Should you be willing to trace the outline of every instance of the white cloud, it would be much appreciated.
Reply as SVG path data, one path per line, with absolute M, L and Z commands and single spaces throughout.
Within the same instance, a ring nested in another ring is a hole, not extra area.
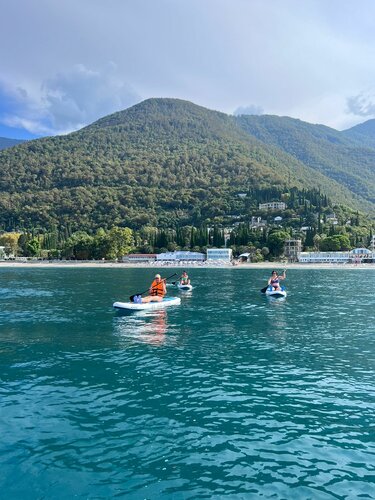
M 339 0 L 266 0 L 180 0 L 143 0 L 131 1 L 111 0 L 110 5 L 100 0 L 65 0 L 61 2 L 19 0 L 5 3 L 0 18 L 0 43 L 1 77 L 10 82 L 22 106 L 15 106 L 17 113 L 7 110 L 9 120 L 25 120 L 29 127 L 48 127 L 51 132 L 75 129 L 117 109 L 123 109 L 141 99 L 152 97 L 180 97 L 209 108 L 231 113 L 240 103 L 251 103 L 250 110 L 257 113 L 262 107 L 270 114 L 287 115 L 335 126 L 349 125 L 371 110 L 371 98 L 366 106 L 358 97 L 362 89 L 371 88 L 375 79 L 373 60 L 375 33 L 373 26 L 375 3 L 371 0 L 361 0 L 360 8 L 356 4 Z M 107 64 L 110 60 L 116 61 L 117 68 Z M 0 102 L 0 115 L 5 113 Z
M 348 97 L 347 100 L 347 106 L 348 112 L 357 116 L 364 117 L 375 117 L 375 96 L 370 94 L 360 93 L 360 94 Z
M 75 66 L 68 71 L 56 75 L 42 82 L 37 96 L 32 96 L 28 90 L 20 87 L 12 88 L 8 85 L 1 85 L 9 98 L 6 112 L 3 112 L 0 121 L 8 126 L 24 128 L 30 132 L 37 134 L 61 134 L 76 130 L 104 116 L 131 106 L 141 99 L 135 91 L 125 82 L 118 75 L 116 66 L 112 63 L 100 71 L 88 68 L 81 64 Z

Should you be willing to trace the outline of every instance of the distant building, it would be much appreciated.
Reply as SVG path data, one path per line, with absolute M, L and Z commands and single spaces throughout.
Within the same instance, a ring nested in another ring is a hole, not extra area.
M 366 248 L 357 248 L 350 251 L 349 254 L 350 261 L 356 263 L 369 262 L 373 262 L 373 260 L 375 256 L 375 252 L 372 251 Z
M 15 259 L 15 255 L 14 253 L 9 246 L 0 246 L 0 260 L 7 260 L 11 259 L 11 260 Z
M 283 202 L 269 202 L 267 203 L 260 203 L 259 205 L 259 209 L 268 210 L 285 210 L 286 208 L 286 204 Z
M 156 260 L 156 254 L 130 254 L 124 257 L 121 259 L 125 262 L 131 262 L 135 263 L 146 262 L 152 262 Z
M 224 248 L 218 249 L 220 248 L 209 248 L 211 249 L 207 249 L 207 260 L 211 261 L 215 261 L 230 262 L 232 259 L 232 249 Z
M 241 198 L 243 198 L 247 197 L 247 193 L 238 193 L 237 196 Z
M 340 263 L 344 264 L 349 262 L 349 251 L 339 251 L 335 252 L 331 252 L 303 252 L 299 253 L 298 258 L 299 262 L 304 263 Z
M 299 239 L 287 239 L 289 240 L 285 240 L 285 246 L 284 253 L 286 257 L 287 257 L 289 262 L 294 262 L 298 261 L 298 256 L 301 252 L 302 248 L 302 241 Z
M 332 214 L 328 214 L 326 217 L 326 221 L 334 225 L 336 225 L 338 224 L 338 220 L 335 214 L 334 213 Z
M 251 219 L 251 228 L 254 229 L 258 229 L 258 228 L 262 229 L 267 226 L 267 222 L 260 217 L 252 216 Z
M 176 251 L 172 252 L 167 252 L 161 253 L 156 255 L 156 261 L 173 262 L 187 261 L 192 262 L 202 262 L 205 260 L 205 256 L 203 253 L 186 251 Z
M 370 248 L 374 253 L 375 249 L 375 235 L 373 235 L 370 241 Z
M 251 254 L 249 252 L 245 252 L 245 253 L 240 254 L 238 258 L 239 258 L 240 261 L 245 262 L 249 261 L 250 257 Z

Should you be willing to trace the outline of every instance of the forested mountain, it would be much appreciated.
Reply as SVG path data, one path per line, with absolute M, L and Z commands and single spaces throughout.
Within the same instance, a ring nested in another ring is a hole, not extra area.
M 251 116 L 244 115 L 237 117 L 238 124 L 250 134 L 266 144 L 276 146 L 317 171 L 347 187 L 356 198 L 362 204 L 362 208 L 373 212 L 375 204 L 375 123 L 354 127 L 351 131 L 341 132 L 322 125 L 313 125 L 293 118 L 264 115 L 260 116 Z M 371 136 L 374 148 L 371 147 Z
M 342 133 L 346 136 L 359 142 L 364 146 L 368 147 L 375 148 L 375 119 L 372 119 L 346 130 Z
M 12 139 L 0 137 L 0 150 L 12 147 L 25 141 L 22 140 Z
M 355 142 L 326 127 L 313 128 L 326 138 L 303 132 L 310 125 L 291 120 L 293 127 L 270 127 L 270 123 L 278 124 L 275 116 L 265 124 L 254 126 L 255 120 L 263 117 L 234 117 L 176 99 L 150 99 L 130 108 L 103 118 L 91 125 L 71 134 L 29 141 L 0 153 L 0 223 L 3 229 L 70 226 L 73 231 L 78 229 L 93 230 L 99 227 L 126 226 L 137 229 L 145 225 L 172 227 L 189 224 L 201 225 L 224 215 L 251 214 L 261 201 L 268 201 L 273 191 L 317 189 L 332 200 L 359 209 L 372 211 L 375 205 L 370 185 L 363 181 L 372 178 L 375 150 L 360 149 Z M 238 193 L 247 193 L 247 198 L 240 198 Z M 272 134 L 279 134 L 279 139 L 272 139 Z

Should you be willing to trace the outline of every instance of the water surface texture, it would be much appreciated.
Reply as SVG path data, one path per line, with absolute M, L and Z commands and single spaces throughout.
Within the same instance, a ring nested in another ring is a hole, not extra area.
M 112 309 L 112 303 L 146 289 L 156 271 L 149 269 L 19 269 L 0 269 L 0 353 L 1 369 L 0 432 L 0 489 L 2 498 L 53 499 L 89 498 L 164 499 L 228 498 L 239 499 L 336 499 L 375 498 L 375 381 L 374 270 L 291 270 L 286 281 L 288 296 L 285 300 L 270 299 L 258 293 L 269 276 L 269 270 L 223 269 L 192 269 L 189 273 L 195 288 L 188 294 L 169 288 L 169 295 L 181 295 L 182 305 L 162 310 L 121 315 Z M 169 268 L 162 275 L 172 274 Z

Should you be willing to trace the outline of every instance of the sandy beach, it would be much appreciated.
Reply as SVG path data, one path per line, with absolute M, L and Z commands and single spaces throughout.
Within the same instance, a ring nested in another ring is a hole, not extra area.
M 223 264 L 219 265 L 207 262 L 198 264 L 186 263 L 165 264 L 155 263 L 135 263 L 102 261 L 23 261 L 11 260 L 13 261 L 0 261 L 0 268 L 83 268 L 150 268 L 155 269 L 170 268 L 193 269 L 201 268 L 220 269 L 231 269 L 235 270 L 244 269 L 274 269 L 281 271 L 284 269 L 290 270 L 295 269 L 306 269 L 349 270 L 375 270 L 375 264 L 356 264 L 348 263 L 344 264 L 326 263 L 319 263 L 315 264 L 307 263 L 294 263 L 272 262 L 230 264 Z

